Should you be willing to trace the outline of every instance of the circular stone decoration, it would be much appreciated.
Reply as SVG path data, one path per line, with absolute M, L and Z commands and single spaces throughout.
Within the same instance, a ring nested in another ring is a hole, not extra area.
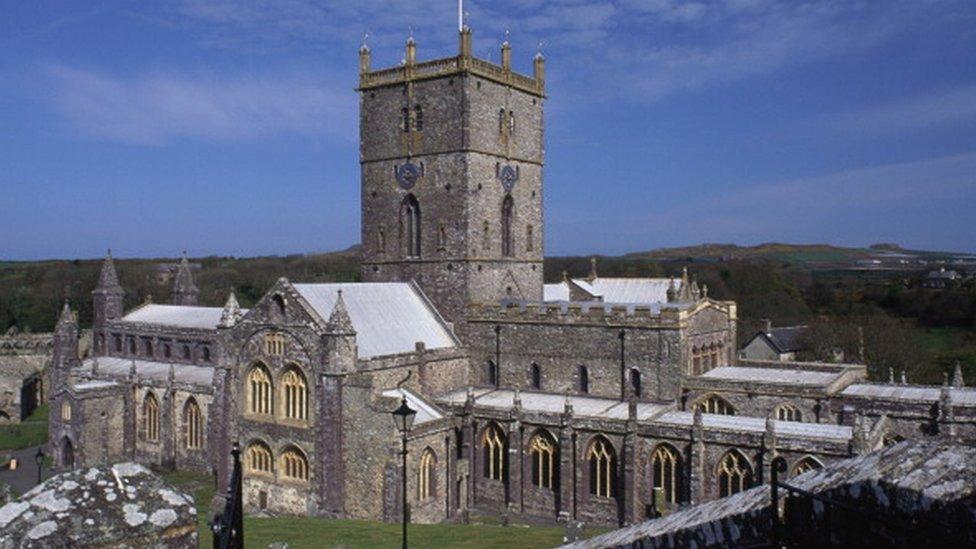
M 413 188 L 420 176 L 419 168 L 413 163 L 408 162 L 397 167 L 396 176 L 397 180 L 401 188 L 405 190 L 409 190 Z
M 507 165 L 502 167 L 500 171 L 499 177 L 505 190 L 510 192 L 514 187 L 518 179 L 517 173 L 514 167 Z

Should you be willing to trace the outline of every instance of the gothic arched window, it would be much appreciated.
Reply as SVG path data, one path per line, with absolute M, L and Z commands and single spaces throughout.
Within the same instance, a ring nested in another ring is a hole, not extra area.
M 248 471 L 256 473 L 271 474 L 273 471 L 273 456 L 269 447 L 261 441 L 255 441 L 248 446 L 246 454 L 246 464 Z
M 421 258 L 421 212 L 419 202 L 413 194 L 408 194 L 404 199 L 401 205 L 401 225 L 403 238 L 405 239 L 405 248 L 406 256 L 412 258 Z
M 294 480 L 307 481 L 309 477 L 308 472 L 308 462 L 303 452 L 295 447 L 290 447 L 281 454 L 281 462 L 280 471 L 283 477 Z
M 160 424 L 159 409 L 159 403 L 152 392 L 146 394 L 143 403 L 143 424 L 145 440 L 155 442 L 159 440 L 159 428 Z
M 813 470 L 821 469 L 824 466 L 818 460 L 810 456 L 806 456 L 797 462 L 793 467 L 791 476 L 797 476 Z
M 533 389 L 541 389 L 542 379 L 541 369 L 539 365 L 535 363 L 533 363 L 530 368 L 531 385 Z
M 506 446 L 505 435 L 497 425 L 492 424 L 485 429 L 482 440 L 483 452 L 483 471 L 484 477 L 495 480 L 502 480 L 505 474 Z
M 202 429 L 203 424 L 201 411 L 199 406 L 193 398 L 189 398 L 185 403 L 183 417 L 185 432 L 185 447 L 188 449 L 201 449 L 203 440 Z
M 503 256 L 513 256 L 512 235 L 512 227 L 514 203 L 510 194 L 507 194 L 503 201 L 501 215 L 502 222 L 501 226 L 502 252 Z
M 307 420 L 307 409 L 308 405 L 307 400 L 308 391 L 305 377 L 299 369 L 293 367 L 286 372 L 282 377 L 282 388 L 284 407 L 284 417 L 291 419 L 303 420 Z
M 598 437 L 593 440 L 587 452 L 587 460 L 589 464 L 589 492 L 594 495 L 608 498 L 614 496 L 614 487 L 616 480 L 616 460 L 614 450 L 609 441 L 602 437 Z
M 750 464 L 744 456 L 736 450 L 729 450 L 720 462 L 718 472 L 719 492 L 721 497 L 726 497 L 740 492 L 751 487 L 753 476 Z
M 735 409 L 730 403 L 721 397 L 713 394 L 706 397 L 698 401 L 694 406 L 694 408 L 698 408 L 704 413 L 724 415 L 735 415 Z
M 189 345 L 183 345 L 182 348 L 182 355 L 184 360 L 190 360 L 191 356 L 191 350 Z
M 679 501 L 680 495 L 681 463 L 679 453 L 669 445 L 661 444 L 654 452 L 652 456 L 652 477 L 654 490 L 660 490 L 664 502 L 668 504 L 675 504 Z
M 589 394 L 589 375 L 587 366 L 581 366 L 579 368 L 579 380 L 580 392 L 584 394 Z
M 433 497 L 435 494 L 434 488 L 436 457 L 432 449 L 427 447 L 421 456 L 418 473 L 418 499 L 422 501 Z
M 254 414 L 270 415 L 272 412 L 272 387 L 271 378 L 266 369 L 262 364 L 256 364 L 251 370 L 247 377 L 247 386 L 246 390 L 247 400 L 247 411 Z
M 557 477 L 558 465 L 556 458 L 556 444 L 552 437 L 546 433 L 540 432 L 533 437 L 530 443 L 530 452 L 532 479 L 532 484 L 537 487 L 553 490 L 555 486 L 555 478 Z
M 635 369 L 631 369 L 630 374 L 631 384 L 634 395 L 639 398 L 642 397 L 642 383 L 641 374 L 639 370 Z
M 790 404 L 783 404 L 776 408 L 776 419 L 782 421 L 791 421 L 798 422 L 802 421 L 802 415 L 799 409 Z

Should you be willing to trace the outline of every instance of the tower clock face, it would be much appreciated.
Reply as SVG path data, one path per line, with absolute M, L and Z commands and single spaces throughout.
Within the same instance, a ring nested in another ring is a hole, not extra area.
M 499 178 L 504 189 L 509 192 L 513 189 L 518 179 L 518 174 L 514 167 L 510 165 L 504 165 L 499 172 Z
M 408 162 L 397 167 L 396 174 L 396 178 L 400 187 L 405 190 L 409 190 L 413 188 L 420 176 L 420 170 L 416 165 L 410 162 Z

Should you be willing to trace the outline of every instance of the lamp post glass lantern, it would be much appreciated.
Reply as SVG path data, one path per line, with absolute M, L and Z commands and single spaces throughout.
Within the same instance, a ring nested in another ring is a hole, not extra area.
M 407 549 L 407 529 L 408 521 L 407 496 L 407 440 L 408 434 L 412 427 L 417 411 L 409 407 L 405 396 L 404 396 L 399 407 L 392 413 L 396 428 L 400 431 L 402 440 L 402 511 L 403 515 L 402 534 L 402 545 L 403 549 Z

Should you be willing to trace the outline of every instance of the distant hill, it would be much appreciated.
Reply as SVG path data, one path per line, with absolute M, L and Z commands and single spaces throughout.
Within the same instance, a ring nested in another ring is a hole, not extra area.
M 883 269 L 887 270 L 896 269 L 914 270 L 926 268 L 931 263 L 958 261 L 970 254 L 904 249 L 897 244 L 887 243 L 875 244 L 867 248 L 842 247 L 825 244 L 790 244 L 773 242 L 750 246 L 741 246 L 734 244 L 718 244 L 708 243 L 694 246 L 657 249 L 626 254 L 622 258 L 649 259 L 658 261 L 717 262 L 756 259 L 765 259 L 779 261 L 813 269 Z

